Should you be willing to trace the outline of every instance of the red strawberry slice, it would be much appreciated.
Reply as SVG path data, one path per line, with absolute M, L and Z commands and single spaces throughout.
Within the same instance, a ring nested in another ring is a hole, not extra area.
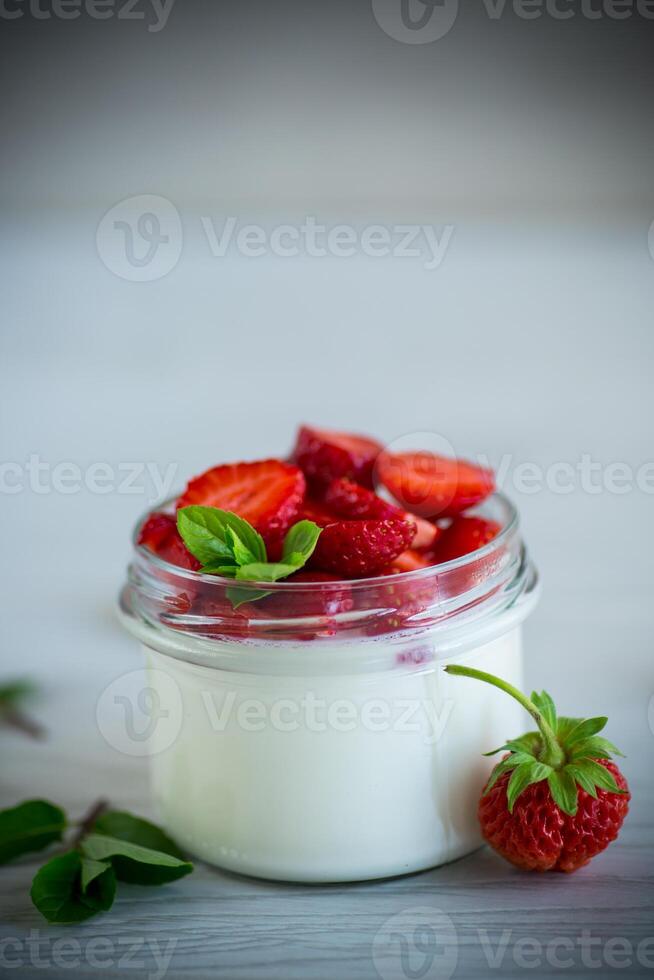
M 305 479 L 298 467 L 275 459 L 255 462 L 230 464 L 215 467 L 190 481 L 185 491 L 178 501 L 178 508 L 191 505 L 211 506 L 235 513 L 252 524 L 263 537 L 269 550 L 269 558 L 274 561 L 274 554 L 279 548 L 281 540 L 291 524 L 296 520 L 305 490 Z
M 381 444 L 374 440 L 363 436 L 301 426 L 292 455 L 293 461 L 300 467 L 309 481 L 317 485 L 325 485 L 337 478 L 348 477 L 367 487 L 372 487 L 372 470 L 376 459 L 382 448 Z
M 386 574 L 394 574 L 414 571 L 428 567 L 433 563 L 426 554 L 413 549 L 408 549 L 403 552 L 389 565 L 388 570 L 384 570 Z
M 440 533 L 440 528 L 433 523 L 401 509 L 380 497 L 370 490 L 346 478 L 341 478 L 330 483 L 325 492 L 323 499 L 325 506 L 333 513 L 342 519 L 363 519 L 402 520 L 412 523 L 416 526 L 416 532 L 411 545 L 415 548 L 427 548 L 433 546 Z
M 324 527 L 339 520 L 338 516 L 328 511 L 323 503 L 312 498 L 307 497 L 302 504 L 298 516 L 298 520 L 309 520 L 314 522 L 320 527 Z
M 311 567 L 345 577 L 366 577 L 382 569 L 408 548 L 415 532 L 413 525 L 401 520 L 353 520 L 329 524 L 322 532 L 310 561 Z
M 170 515 L 156 512 L 150 515 L 142 527 L 138 539 L 138 544 L 144 546 L 164 560 L 183 568 L 197 570 L 201 567 L 199 562 L 187 549 L 177 529 L 175 518 Z
M 429 549 L 433 548 L 443 532 L 439 526 L 425 519 L 412 514 L 407 514 L 408 518 L 415 523 L 417 529 L 411 546 L 416 549 Z M 428 564 L 432 564 L 431 560 Z
M 495 485 L 493 472 L 468 462 L 437 456 L 428 452 L 410 452 L 395 454 L 383 452 L 377 460 L 377 473 L 382 483 L 402 506 L 426 518 L 452 516 L 481 501 L 493 491 Z
M 335 576 L 325 572 L 301 570 L 284 581 L 297 584 L 297 589 L 275 592 L 251 605 L 256 606 L 255 615 L 272 616 L 282 618 L 287 618 L 324 616 L 331 617 L 341 613 L 350 611 L 354 605 L 349 584 L 342 582 Z M 303 589 L 302 584 L 323 585 L 325 588 Z
M 324 496 L 324 503 L 327 509 L 342 519 L 355 520 L 375 519 L 380 520 L 405 520 L 409 519 L 404 511 L 379 497 L 372 491 L 353 481 L 346 478 L 340 478 L 331 482 L 326 489 Z
M 436 560 L 440 562 L 446 562 L 473 552 L 487 544 L 496 537 L 500 530 L 500 525 L 495 522 L 476 517 L 459 516 L 454 519 L 449 527 L 445 529 L 435 549 Z

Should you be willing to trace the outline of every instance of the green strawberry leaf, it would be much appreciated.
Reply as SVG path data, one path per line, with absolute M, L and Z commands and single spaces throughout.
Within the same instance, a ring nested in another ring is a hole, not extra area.
M 505 773 L 525 763 L 533 763 L 533 758 L 525 753 L 517 752 L 507 757 L 495 766 L 485 787 L 483 793 L 484 796 L 490 791 L 501 776 Z
M 605 727 L 608 721 L 608 717 L 598 717 L 581 720 L 568 731 L 562 740 L 563 748 L 570 748 L 574 743 L 587 739 L 595 735 Z M 560 731 L 558 736 L 561 738 Z
M 499 748 L 483 755 L 488 756 L 492 756 L 502 751 L 519 752 L 525 752 L 530 755 L 536 757 L 541 747 L 541 738 L 539 732 L 530 732 L 513 740 L 509 741 Z
M 608 740 L 600 736 L 593 736 L 573 745 L 567 754 L 572 761 L 587 757 L 594 758 L 609 758 L 613 755 L 624 756 L 616 746 Z
M 538 709 L 553 732 L 557 733 L 557 718 L 556 709 L 552 698 L 547 692 L 543 691 L 539 694 L 538 692 L 532 692 L 531 696 L 531 700 Z
M 31 800 L 0 812 L 0 865 L 25 853 L 41 850 L 62 838 L 66 825 L 65 813 L 58 807 L 46 801 L 40 800 Z
M 96 861 L 110 861 L 117 878 L 132 883 L 146 885 L 158 885 L 173 881 L 190 873 L 193 869 L 193 865 L 163 852 L 113 837 L 93 833 L 84 838 L 80 845 L 83 856 Z
M 581 788 L 594 798 L 597 798 L 597 790 L 592 775 L 586 772 L 582 763 L 578 764 L 568 763 L 564 768 Z
M 560 744 L 564 744 L 567 740 L 571 731 L 578 725 L 585 720 L 581 718 L 564 717 L 558 717 L 556 733 Z
M 562 811 L 571 816 L 575 816 L 577 809 L 577 800 L 578 794 L 577 785 L 572 775 L 565 768 L 561 770 L 551 772 L 547 779 L 551 794 L 556 804 Z
M 583 771 L 590 776 L 597 787 L 618 794 L 623 794 L 625 791 L 619 788 L 612 773 L 599 763 L 587 758 L 583 760 L 579 760 L 577 764 L 582 767 Z
M 516 800 L 525 789 L 530 785 L 548 778 L 553 771 L 550 766 L 532 760 L 531 762 L 524 763 L 515 768 L 510 778 L 507 788 L 507 799 L 509 812 L 512 813 Z
M 30 894 L 33 903 L 47 921 L 60 924 L 81 922 L 112 906 L 115 894 L 115 873 L 109 865 L 96 868 L 96 862 L 84 869 L 84 859 L 76 850 L 54 858 L 41 868 L 34 877 Z
M 94 833 L 132 843 L 155 851 L 159 851 L 184 861 L 184 855 L 172 839 L 160 828 L 154 824 L 144 819 L 122 811 L 106 811 L 97 819 L 92 829 Z

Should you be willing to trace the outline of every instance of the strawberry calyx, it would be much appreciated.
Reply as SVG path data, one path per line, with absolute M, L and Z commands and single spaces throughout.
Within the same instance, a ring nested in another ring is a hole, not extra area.
M 506 692 L 522 705 L 535 721 L 538 729 L 511 740 L 485 755 L 491 756 L 504 751 L 509 752 L 494 768 L 482 795 L 488 794 L 500 777 L 506 773 L 511 772 L 506 791 L 508 810 L 512 813 L 516 800 L 528 786 L 546 780 L 552 797 L 560 810 L 571 816 L 576 815 L 579 787 L 596 799 L 598 789 L 618 794 L 626 792 L 619 788 L 613 775 L 601 762 L 621 753 L 612 743 L 598 734 L 607 725 L 608 717 L 584 718 L 558 717 L 552 697 L 546 692 L 534 692 L 528 697 L 509 683 L 491 674 L 461 665 L 448 665 L 443 669 L 450 674 L 469 677 L 486 682 Z

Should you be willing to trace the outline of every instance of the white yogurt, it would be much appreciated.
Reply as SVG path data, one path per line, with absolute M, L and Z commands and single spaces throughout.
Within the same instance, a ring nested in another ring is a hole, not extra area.
M 274 879 L 309 882 L 342 881 L 385 877 L 428 868 L 461 857 L 481 844 L 476 814 L 479 795 L 494 761 L 481 756 L 525 728 L 521 707 L 486 685 L 446 674 L 441 667 L 454 660 L 495 673 L 520 688 L 522 681 L 520 626 L 511 624 L 508 631 L 487 643 L 429 665 L 399 665 L 384 671 L 310 674 L 246 673 L 188 662 L 145 648 L 153 685 L 164 705 L 172 682 L 180 694 L 183 712 L 177 737 L 167 748 L 154 742 L 151 764 L 154 795 L 161 819 L 172 836 L 194 855 L 233 871 Z M 269 656 L 279 664 L 285 657 L 278 649 Z

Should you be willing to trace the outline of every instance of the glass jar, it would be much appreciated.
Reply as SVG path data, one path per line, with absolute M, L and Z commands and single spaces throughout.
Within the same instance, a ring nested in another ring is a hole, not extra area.
M 169 833 L 190 853 L 235 872 L 272 879 L 308 882 L 332 882 L 386 877 L 425 869 L 463 856 L 481 844 L 476 814 L 478 797 L 493 762 L 482 755 L 525 727 L 520 706 L 490 687 L 447 675 L 442 668 L 453 661 L 494 672 L 520 688 L 522 681 L 521 624 L 537 597 L 536 575 L 521 541 L 515 507 L 498 492 L 475 511 L 501 524 L 501 531 L 490 544 L 464 557 L 419 571 L 346 582 L 279 582 L 263 587 L 231 581 L 177 568 L 137 544 L 119 606 L 123 624 L 142 644 L 159 713 L 178 716 L 151 744 L 152 785 L 159 816 Z

